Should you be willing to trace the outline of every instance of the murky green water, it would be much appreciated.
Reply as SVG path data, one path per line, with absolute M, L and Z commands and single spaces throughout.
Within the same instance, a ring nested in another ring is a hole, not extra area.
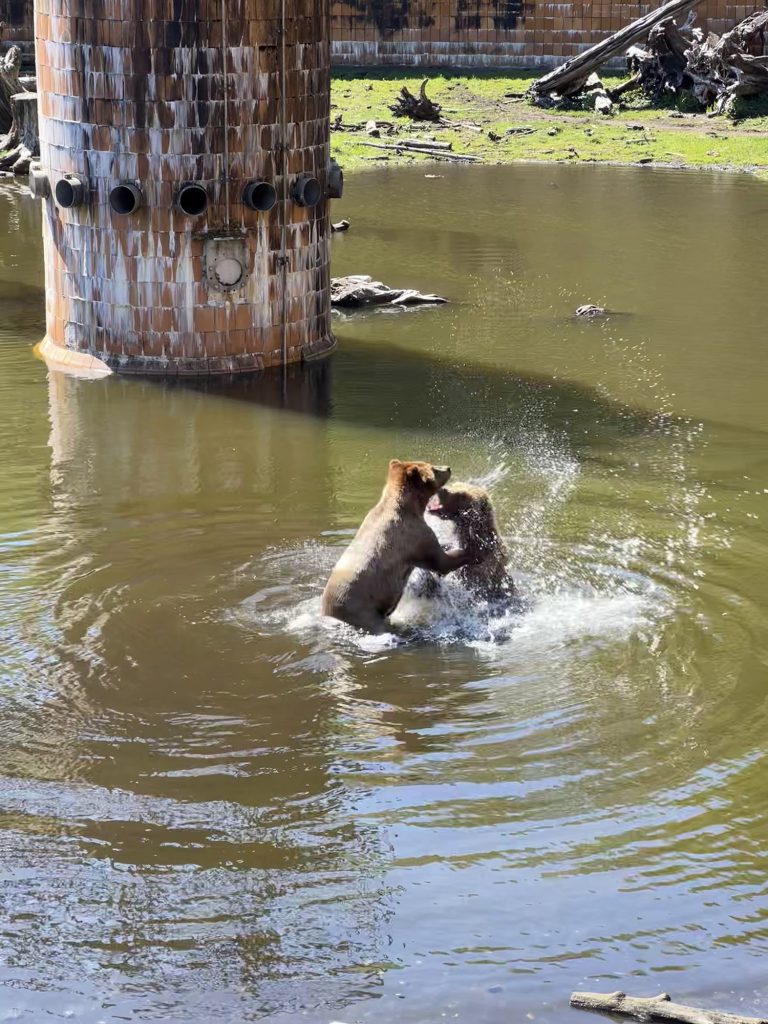
M 29 352 L 43 331 L 38 209 L 27 199 L 0 193 L 0 881 L 0 1020 L 239 1022 L 270 1015 L 275 1022 L 439 1022 L 576 1021 L 566 1002 L 572 988 L 656 993 L 757 1013 L 767 1012 L 768 896 L 768 635 L 768 439 L 765 258 L 766 186 L 743 178 L 612 169 L 526 168 L 381 172 L 354 178 L 334 215 L 351 217 L 352 232 L 335 240 L 335 272 L 363 272 L 449 295 L 446 308 L 338 320 L 339 353 L 311 376 L 291 375 L 286 400 L 271 383 L 197 389 L 116 379 L 85 383 L 49 373 Z M 527 609 L 496 620 L 455 602 L 440 607 L 419 641 L 395 646 L 357 639 L 318 621 L 319 591 L 340 547 L 377 496 L 391 455 L 449 461 L 457 475 L 490 479 Z M 584 301 L 603 301 L 619 314 L 601 322 L 575 322 L 570 313 Z

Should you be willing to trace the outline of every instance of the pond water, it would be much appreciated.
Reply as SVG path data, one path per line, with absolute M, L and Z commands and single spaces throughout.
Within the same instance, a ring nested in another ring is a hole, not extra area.
M 39 208 L 16 192 L 0 193 L 0 1020 L 286 1022 L 576 1021 L 566 1002 L 572 989 L 656 993 L 756 1014 L 768 1012 L 768 630 L 768 383 L 765 239 L 768 187 L 748 178 L 628 169 L 526 167 L 381 171 L 353 177 L 333 216 L 351 218 L 352 231 L 334 240 L 334 272 L 362 272 L 450 297 L 444 308 L 337 318 L 338 354 L 306 375 L 204 387 L 115 379 L 82 382 L 49 372 L 30 353 L 44 331 Z M 407 603 L 399 619 L 422 615 L 421 631 L 408 642 L 362 638 L 319 619 L 319 594 L 330 566 L 379 492 L 390 456 L 451 463 L 455 477 L 489 482 L 525 606 L 502 616 L 466 603 L 455 589 L 432 611 Z M 615 315 L 588 323 L 571 316 L 582 302 L 604 302 Z

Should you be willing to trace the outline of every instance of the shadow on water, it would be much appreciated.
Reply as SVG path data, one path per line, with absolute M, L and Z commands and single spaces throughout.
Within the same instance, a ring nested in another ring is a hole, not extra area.
M 45 290 L 41 287 L 14 280 L 4 280 L 0 277 L 0 308 L 5 325 L 10 325 L 15 334 L 25 335 L 29 332 L 33 336 L 42 336 L 45 331 Z
M 590 446 L 613 438 L 645 432 L 657 421 L 653 415 L 614 401 L 596 389 L 577 382 L 466 361 L 459 364 L 377 340 L 375 347 L 347 340 L 337 355 L 335 372 L 339 385 L 339 398 L 334 404 L 334 416 L 372 427 L 439 430 L 460 428 L 469 432 L 510 438 L 530 423 L 531 417 L 579 441 L 588 426 Z
M 251 377 L 200 381 L 179 379 L 166 385 L 169 389 L 184 389 L 270 408 L 280 408 L 319 418 L 328 418 L 364 427 L 438 431 L 459 428 L 475 434 L 510 438 L 530 424 L 532 417 L 569 437 L 577 444 L 606 444 L 620 437 L 643 434 L 658 424 L 658 416 L 613 400 L 594 388 L 572 381 L 545 375 L 519 374 L 514 371 L 470 362 L 457 363 L 378 340 L 374 346 L 346 337 L 330 360 L 301 367 L 291 367 L 285 378 L 278 372 Z
M 284 374 L 279 368 L 254 375 L 219 377 L 204 379 L 180 378 L 161 383 L 170 390 L 188 390 L 196 393 L 231 399 L 268 408 L 282 409 L 324 419 L 332 414 L 332 361 L 328 359 L 303 365 L 291 365 Z

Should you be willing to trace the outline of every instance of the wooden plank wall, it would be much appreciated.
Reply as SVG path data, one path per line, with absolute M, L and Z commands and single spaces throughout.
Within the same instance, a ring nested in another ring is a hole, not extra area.
M 331 26 L 334 62 L 350 64 L 384 64 L 486 66 L 549 66 L 579 52 L 656 7 L 657 3 L 625 2 L 621 0 L 571 0 L 557 3 L 550 0 L 333 0 Z M 762 4 L 737 5 L 725 0 L 708 0 L 700 6 L 697 24 L 720 34 Z

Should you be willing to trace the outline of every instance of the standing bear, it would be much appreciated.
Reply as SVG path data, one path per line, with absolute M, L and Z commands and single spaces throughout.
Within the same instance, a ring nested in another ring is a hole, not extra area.
M 438 467 L 425 462 L 404 462 L 393 458 L 389 464 L 388 476 L 380 501 L 367 515 L 355 537 L 334 568 L 323 593 L 321 605 L 322 613 L 372 633 L 380 634 L 388 631 L 387 617 L 395 610 L 409 577 L 414 569 L 421 568 L 443 575 L 466 566 L 471 557 L 460 550 L 444 550 L 424 519 L 427 504 L 449 480 L 451 471 L 448 467 Z

